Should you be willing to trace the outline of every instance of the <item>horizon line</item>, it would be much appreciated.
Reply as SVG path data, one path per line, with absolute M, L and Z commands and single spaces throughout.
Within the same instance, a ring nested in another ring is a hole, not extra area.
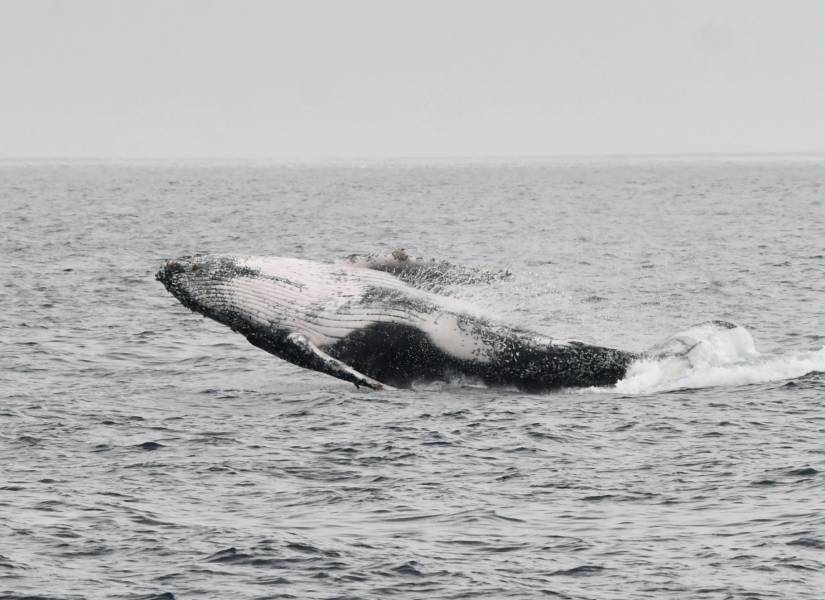
M 502 161 L 525 160 L 531 161 L 573 159 L 629 159 L 662 158 L 717 158 L 800 157 L 825 157 L 825 149 L 812 151 L 777 151 L 709 152 L 605 153 L 535 154 L 513 155 L 444 155 L 336 156 L 296 157 L 238 156 L 41 156 L 0 156 L 0 162 L 148 162 L 152 161 L 217 162 L 262 162 L 285 163 L 353 162 L 426 161 Z

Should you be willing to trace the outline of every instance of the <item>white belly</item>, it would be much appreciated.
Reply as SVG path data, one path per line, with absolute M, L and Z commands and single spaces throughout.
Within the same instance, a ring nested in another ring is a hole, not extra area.
M 260 276 L 236 276 L 218 284 L 225 301 L 241 310 L 258 327 L 271 326 L 299 333 L 320 347 L 329 347 L 353 332 L 377 323 L 393 323 L 415 327 L 427 334 L 438 347 L 457 358 L 485 360 L 489 354 L 483 343 L 459 326 L 460 315 L 476 312 L 466 304 L 409 287 L 390 274 L 348 265 L 322 263 L 290 258 L 264 257 L 237 257 L 236 265 L 260 272 Z M 429 310 L 417 310 L 415 305 L 426 306 Z M 402 298 L 404 302 L 394 302 L 392 298 Z

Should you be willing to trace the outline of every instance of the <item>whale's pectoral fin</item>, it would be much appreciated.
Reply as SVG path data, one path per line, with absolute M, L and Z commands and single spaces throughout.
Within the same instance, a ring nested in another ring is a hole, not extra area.
M 377 255 L 373 254 L 363 255 L 354 254 L 347 257 L 346 262 L 352 266 L 390 273 L 409 285 L 427 290 L 439 289 L 447 285 L 468 285 L 485 284 L 510 278 L 512 274 L 509 270 L 491 270 L 475 267 L 466 267 L 445 261 L 427 260 L 409 255 L 402 247 L 387 255 Z
M 352 383 L 357 387 L 364 386 L 375 390 L 394 389 L 362 374 L 340 361 L 327 354 L 302 334 L 292 333 L 286 339 L 290 346 L 288 353 L 293 362 L 301 366 L 321 372 Z

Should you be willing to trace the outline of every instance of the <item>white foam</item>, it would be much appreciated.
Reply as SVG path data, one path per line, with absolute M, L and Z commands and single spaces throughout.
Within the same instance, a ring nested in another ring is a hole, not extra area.
M 632 394 L 641 394 L 680 389 L 741 385 L 787 380 L 799 377 L 813 371 L 825 371 L 825 346 L 821 350 L 782 355 L 764 355 L 756 351 L 752 337 L 746 329 L 739 327 L 731 329 L 721 328 L 714 324 L 703 324 L 674 336 L 655 349 L 666 351 L 654 357 L 641 359 L 631 364 L 626 376 L 613 387 L 604 390 Z M 680 347 L 682 352 L 673 352 Z

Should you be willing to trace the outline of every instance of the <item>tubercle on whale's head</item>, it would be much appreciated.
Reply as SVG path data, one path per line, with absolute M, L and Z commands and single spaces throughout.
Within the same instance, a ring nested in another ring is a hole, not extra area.
M 219 275 L 215 267 L 219 263 L 224 263 L 225 259 L 219 260 L 215 257 L 204 254 L 165 259 L 162 265 L 155 275 L 156 280 L 160 281 L 172 295 L 176 297 L 183 305 L 191 309 L 205 314 L 210 307 L 207 302 L 209 294 L 210 283 L 219 279 Z
M 155 275 L 155 279 L 163 284 L 167 290 L 183 304 L 188 307 L 194 309 L 192 306 L 192 295 L 188 279 L 192 266 L 190 255 L 178 258 L 170 259 L 165 259 L 162 265 Z

